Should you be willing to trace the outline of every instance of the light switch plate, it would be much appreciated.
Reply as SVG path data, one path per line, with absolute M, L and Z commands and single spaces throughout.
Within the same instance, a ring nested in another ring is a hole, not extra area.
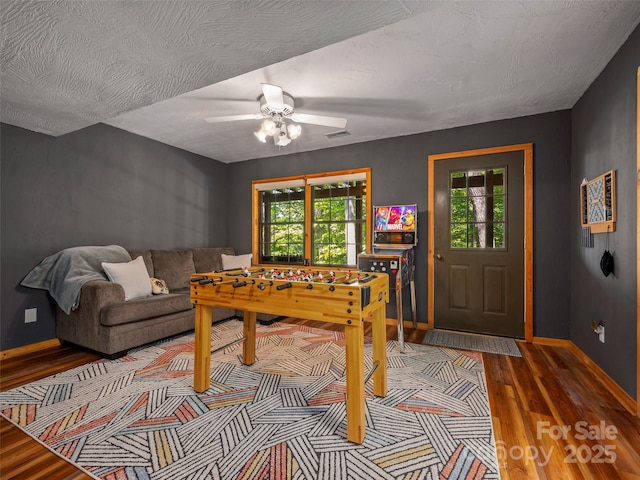
M 37 308 L 28 308 L 30 309 L 25 309 L 25 313 L 24 322 L 27 323 L 33 323 L 37 321 Z

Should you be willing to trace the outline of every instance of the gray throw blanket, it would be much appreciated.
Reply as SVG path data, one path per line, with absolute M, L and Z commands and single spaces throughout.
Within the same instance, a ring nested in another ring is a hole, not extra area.
M 21 285 L 28 287 L 48 290 L 50 294 L 64 312 L 68 313 L 79 306 L 81 287 L 87 282 L 93 280 L 108 280 L 101 265 L 102 262 L 117 263 L 130 262 L 131 258 L 126 249 L 117 245 L 108 246 L 86 246 L 74 247 L 63 250 L 44 259 L 22 280 Z

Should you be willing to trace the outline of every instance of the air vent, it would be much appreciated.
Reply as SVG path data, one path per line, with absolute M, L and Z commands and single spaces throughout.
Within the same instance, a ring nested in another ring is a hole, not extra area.
M 345 136 L 349 136 L 350 134 L 351 133 L 346 130 L 342 130 L 344 131 L 332 132 L 334 133 L 325 134 L 325 137 L 329 139 L 332 139 Z

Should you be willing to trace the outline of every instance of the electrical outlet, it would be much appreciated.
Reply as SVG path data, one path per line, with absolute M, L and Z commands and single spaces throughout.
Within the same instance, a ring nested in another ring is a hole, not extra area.
M 24 320 L 25 324 L 28 323 L 33 323 L 37 321 L 37 308 L 28 308 L 30 309 L 25 309 L 25 313 Z

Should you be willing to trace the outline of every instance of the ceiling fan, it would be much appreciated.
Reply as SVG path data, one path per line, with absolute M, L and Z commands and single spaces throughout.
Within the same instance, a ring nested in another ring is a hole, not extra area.
M 210 123 L 216 123 L 249 120 L 259 120 L 264 119 L 259 130 L 253 134 L 264 144 L 267 136 L 273 136 L 274 143 L 279 146 L 287 145 L 301 134 L 301 126 L 292 123 L 286 124 L 285 120 L 296 122 L 344 129 L 346 125 L 346 119 L 337 117 L 325 116 L 294 112 L 294 98 L 283 91 L 281 87 L 262 82 L 262 93 L 258 99 L 260 103 L 260 113 L 209 117 L 204 120 Z

